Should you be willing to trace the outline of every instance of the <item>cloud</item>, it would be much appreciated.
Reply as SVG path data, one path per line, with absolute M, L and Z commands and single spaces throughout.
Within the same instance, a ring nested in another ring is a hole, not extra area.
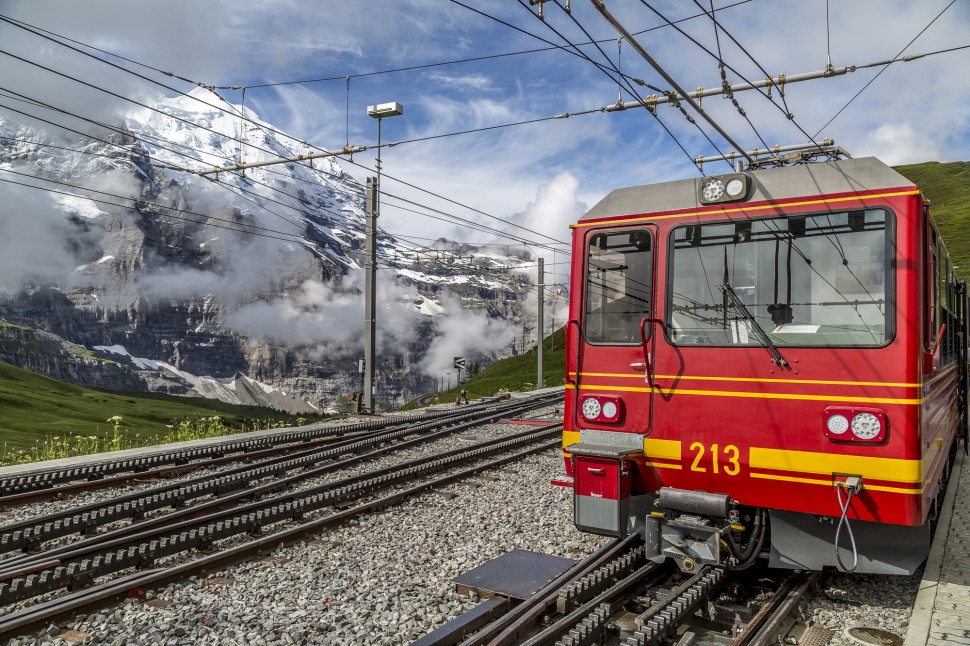
M 535 201 L 528 204 L 525 211 L 514 218 L 515 222 L 526 229 L 533 231 L 541 235 L 542 241 L 570 242 L 570 224 L 574 224 L 588 210 L 588 206 L 577 198 L 579 181 L 570 171 L 562 171 L 549 182 L 538 187 Z M 559 248 L 567 251 L 569 246 Z M 541 255 L 548 255 L 545 251 Z
M 275 298 L 245 304 L 235 309 L 227 308 L 225 323 L 232 329 L 253 338 L 302 349 L 309 355 L 351 357 L 363 354 L 363 271 L 354 271 L 335 284 L 309 280 Z M 413 305 L 418 298 L 414 289 L 396 281 L 390 272 L 379 272 L 377 291 L 377 349 L 384 355 L 400 355 L 416 340 L 422 318 Z
M 478 92 L 489 91 L 495 91 L 491 79 L 481 74 L 463 75 L 448 74 L 440 72 L 431 72 L 425 75 L 428 80 L 436 84 L 449 89 L 463 91 L 474 91 Z
M 901 122 L 897 123 L 885 123 L 870 133 L 859 144 L 858 157 L 867 154 L 876 154 L 876 151 L 883 151 L 879 156 L 885 163 L 892 165 L 937 160 L 940 156 L 940 148 L 933 140 L 927 137 L 925 133 L 917 131 L 910 122 Z
M 77 255 L 70 245 L 81 243 L 84 237 L 83 230 L 71 222 L 58 205 L 53 203 L 49 194 L 26 188 L 5 185 L 3 189 L 3 214 L 0 218 L 0 287 L 9 292 L 18 291 L 26 282 L 53 283 L 64 284 L 76 266 L 81 263 L 83 255 Z M 0 177 L 7 177 L 6 173 L 0 173 Z
M 458 300 L 446 296 L 441 300 L 446 313 L 434 319 L 434 337 L 428 350 L 417 369 L 429 376 L 437 377 L 453 368 L 453 360 L 455 356 L 474 357 L 489 354 L 510 346 L 516 336 L 516 329 L 511 325 L 503 321 L 489 317 L 487 312 L 464 310 Z

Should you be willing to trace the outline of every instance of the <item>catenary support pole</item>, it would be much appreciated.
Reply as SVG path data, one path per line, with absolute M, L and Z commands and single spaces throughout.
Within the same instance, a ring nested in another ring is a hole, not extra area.
M 376 340 L 376 308 L 377 230 L 377 218 L 378 180 L 374 177 L 368 177 L 366 181 L 365 201 L 366 217 L 366 235 L 364 264 L 365 274 L 365 296 L 364 333 L 365 348 L 364 357 L 364 412 L 374 413 L 375 350 Z
M 537 366 L 537 389 L 544 388 L 543 367 L 544 331 L 544 259 L 540 257 L 538 260 L 538 278 L 537 282 L 538 292 L 538 300 L 537 315 L 538 321 Z

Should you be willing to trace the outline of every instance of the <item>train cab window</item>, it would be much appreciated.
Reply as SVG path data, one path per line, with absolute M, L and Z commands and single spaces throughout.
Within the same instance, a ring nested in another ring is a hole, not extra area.
M 688 225 L 671 230 L 666 316 L 672 342 L 679 345 L 764 345 L 768 342 L 777 346 L 881 346 L 891 341 L 892 221 L 890 213 L 880 208 L 856 211 Z
M 652 289 L 654 258 L 654 242 L 652 233 L 644 229 L 598 232 L 590 236 L 587 254 L 584 329 L 586 342 L 600 344 L 640 344 L 640 322 L 652 312 Z

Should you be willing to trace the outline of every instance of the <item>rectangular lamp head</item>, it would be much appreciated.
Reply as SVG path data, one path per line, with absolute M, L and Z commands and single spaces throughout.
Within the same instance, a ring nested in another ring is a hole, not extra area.
M 396 102 L 391 102 L 368 106 L 367 109 L 367 114 L 374 118 L 379 118 L 402 115 L 404 111 L 404 109 L 402 105 Z

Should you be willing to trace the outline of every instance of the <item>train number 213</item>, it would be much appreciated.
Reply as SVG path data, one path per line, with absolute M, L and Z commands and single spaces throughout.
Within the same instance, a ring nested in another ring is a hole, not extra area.
M 712 444 L 709 448 L 699 442 L 691 443 L 690 450 L 696 454 L 691 467 L 691 471 L 702 472 L 707 472 L 709 464 L 715 474 L 722 472 L 730 476 L 738 475 L 740 471 L 740 465 L 739 460 L 740 452 L 738 447 L 734 445 L 727 445 L 721 448 L 719 444 Z M 706 457 L 709 449 L 710 456 Z

